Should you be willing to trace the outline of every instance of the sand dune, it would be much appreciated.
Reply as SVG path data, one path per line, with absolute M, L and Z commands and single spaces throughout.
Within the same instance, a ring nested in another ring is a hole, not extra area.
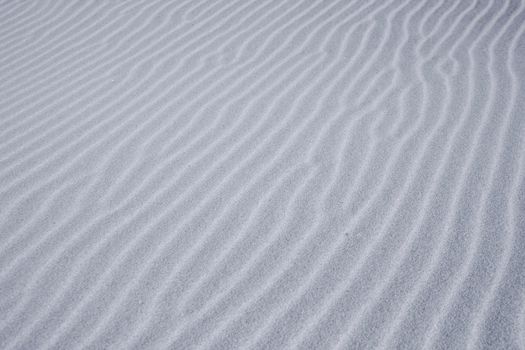
M 387 0 L 281 1 L 277 0 L 1 1 L 0 9 L 0 349 L 525 349 L 525 0 Z

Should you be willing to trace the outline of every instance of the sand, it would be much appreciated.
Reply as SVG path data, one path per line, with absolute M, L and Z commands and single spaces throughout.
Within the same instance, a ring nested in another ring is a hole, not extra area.
M 525 0 L 332 0 L 241 0 L 119 1 L 37 0 L 5 0 L 0 3 L 0 349 L 525 349 Z

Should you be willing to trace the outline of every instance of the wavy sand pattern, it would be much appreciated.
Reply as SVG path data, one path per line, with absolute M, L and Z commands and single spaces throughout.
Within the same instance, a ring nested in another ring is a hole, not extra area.
M 525 0 L 294 0 L 8 1 L 0 3 L 0 349 L 525 349 Z

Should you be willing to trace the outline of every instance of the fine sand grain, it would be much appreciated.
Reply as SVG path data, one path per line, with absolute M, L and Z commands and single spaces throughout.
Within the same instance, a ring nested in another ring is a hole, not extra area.
M 525 0 L 176 0 L 0 0 L 0 349 L 525 349 Z

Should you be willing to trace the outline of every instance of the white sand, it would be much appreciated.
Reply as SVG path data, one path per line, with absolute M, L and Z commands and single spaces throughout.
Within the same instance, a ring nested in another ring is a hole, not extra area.
M 332 1 L 232 0 L 129 1 L 3 0 L 0 6 L 0 349 L 525 349 L 525 0 L 336 0 Z

